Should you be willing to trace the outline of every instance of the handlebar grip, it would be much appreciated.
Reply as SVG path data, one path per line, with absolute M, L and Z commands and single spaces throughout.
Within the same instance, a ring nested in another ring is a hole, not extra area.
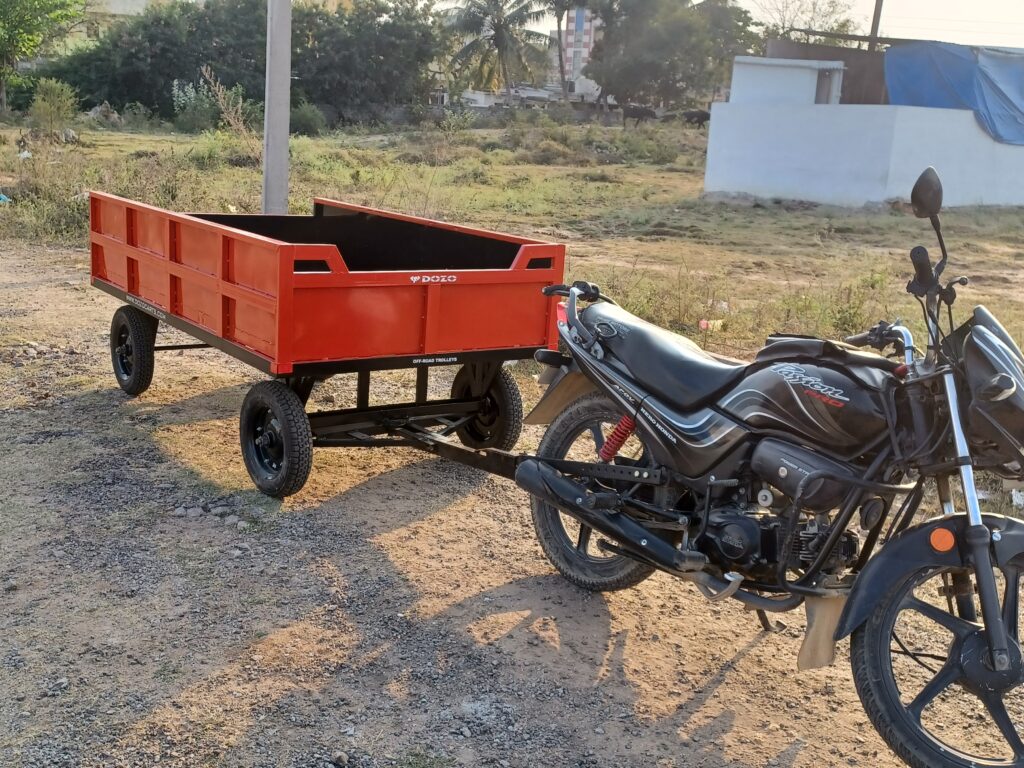
M 844 342 L 852 346 L 860 347 L 869 346 L 871 331 L 861 333 L 844 338 Z
M 556 296 L 554 295 L 568 296 L 569 290 L 569 286 L 562 284 L 547 286 L 542 288 L 542 293 L 546 296 Z
M 595 284 L 585 281 L 575 281 L 572 287 L 578 289 L 581 293 L 581 297 L 586 301 L 596 301 L 600 296 L 600 288 Z
M 916 246 L 911 250 L 910 257 L 915 270 L 915 281 L 921 286 L 928 289 L 936 280 L 933 267 L 931 263 L 927 249 L 922 246 Z

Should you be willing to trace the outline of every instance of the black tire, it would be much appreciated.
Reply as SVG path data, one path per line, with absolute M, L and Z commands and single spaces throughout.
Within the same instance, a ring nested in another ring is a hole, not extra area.
M 592 529 L 573 522 L 579 529 L 575 544 L 572 536 L 565 526 L 570 518 L 555 507 L 535 497 L 531 497 L 531 509 L 535 531 L 542 549 L 550 562 L 567 580 L 584 589 L 601 592 L 625 589 L 637 585 L 653 573 L 655 568 L 622 555 L 612 554 L 596 557 L 590 554 L 592 547 Z M 552 422 L 541 441 L 537 453 L 541 458 L 563 459 L 590 424 L 617 424 L 622 413 L 605 396 L 595 392 L 583 396 L 575 401 Z
M 476 449 L 489 449 L 512 450 L 521 435 L 523 416 L 523 406 L 519 388 L 509 371 L 502 366 L 487 391 L 483 393 L 484 405 L 480 413 L 455 432 L 465 446 Z M 458 399 L 476 396 L 475 388 L 483 370 L 473 364 L 462 366 L 456 375 L 452 385 L 452 397 Z
M 932 579 L 944 578 L 940 570 L 923 568 L 894 583 L 877 608 L 851 638 L 851 662 L 856 689 L 869 719 L 890 748 L 912 768 L 974 768 L 978 766 L 1024 766 L 1024 754 L 1011 759 L 998 755 L 1001 736 L 987 706 L 976 692 L 976 685 L 962 659 L 972 654 L 967 643 L 985 645 L 981 625 L 960 617 L 965 611 L 962 602 L 951 612 L 942 606 L 932 615 L 913 606 L 924 605 L 930 611 L 945 599 L 936 597 L 931 603 L 914 593 Z M 907 612 L 921 624 L 929 621 L 936 629 L 929 635 L 897 622 Z M 1011 687 L 996 694 L 1000 702 L 1012 695 L 1017 696 L 1014 704 L 1019 706 L 1020 698 Z M 925 642 L 928 649 L 945 647 L 946 660 L 920 649 Z M 894 672 L 893 655 L 900 657 L 902 675 Z M 1004 570 L 1004 578 L 1019 579 L 1020 568 L 1015 566 L 1012 575 Z M 914 685 L 904 680 L 908 670 L 919 678 Z M 997 752 L 986 756 L 971 754 L 977 749 Z M 990 721 L 984 726 L 976 715 L 986 715 Z M 1013 628 L 1011 645 L 1017 645 L 1017 630 Z M 960 726 L 967 743 L 955 737 Z M 1003 741 L 1003 749 L 1009 749 L 1009 741 Z M 948 717 L 950 711 L 961 714 Z M 914 665 L 925 667 L 924 673 Z
M 116 311 L 111 322 L 110 337 L 110 346 L 112 366 L 118 385 L 129 395 L 136 396 L 147 390 L 152 383 L 155 361 L 155 340 L 158 327 L 158 320 L 134 307 L 124 306 Z
M 240 440 L 243 459 L 248 472 L 257 488 L 269 496 L 281 498 L 297 493 L 307 481 L 312 465 L 312 435 L 309 420 L 300 397 L 281 381 L 265 381 L 257 384 L 250 389 L 243 403 L 240 418 Z

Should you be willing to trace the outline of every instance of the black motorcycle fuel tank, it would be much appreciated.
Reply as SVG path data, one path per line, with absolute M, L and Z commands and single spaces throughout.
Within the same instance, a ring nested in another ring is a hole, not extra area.
M 882 399 L 887 373 L 871 367 L 849 369 L 815 364 L 804 359 L 790 361 L 782 360 L 754 368 L 732 390 L 721 396 L 719 407 L 749 428 L 782 432 L 802 441 L 838 454 L 856 453 L 878 438 L 887 428 Z

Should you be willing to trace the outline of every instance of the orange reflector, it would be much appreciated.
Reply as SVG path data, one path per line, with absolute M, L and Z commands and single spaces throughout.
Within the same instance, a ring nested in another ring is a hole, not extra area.
M 944 527 L 940 527 L 933 530 L 930 535 L 930 543 L 933 549 L 939 552 L 947 552 L 953 549 L 955 545 L 955 537 L 952 531 Z

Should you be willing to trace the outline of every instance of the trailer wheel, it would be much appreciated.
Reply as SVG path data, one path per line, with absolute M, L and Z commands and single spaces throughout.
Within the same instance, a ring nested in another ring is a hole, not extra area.
M 240 437 L 242 456 L 249 475 L 258 489 L 269 496 L 283 498 L 299 491 L 307 481 L 312 466 L 312 435 L 309 420 L 301 400 L 295 392 L 280 381 L 263 381 L 252 387 L 243 402 L 240 418 Z
M 123 391 L 130 395 L 139 395 L 148 389 L 151 384 L 154 371 L 155 355 L 154 349 L 158 323 L 156 319 L 134 307 L 124 305 L 114 313 L 110 331 L 110 346 L 112 365 L 116 380 Z
M 502 450 L 510 450 L 517 442 L 521 432 L 523 417 L 523 408 L 521 396 L 518 386 L 508 370 L 501 368 L 487 390 L 482 393 L 484 404 L 479 413 L 456 431 L 461 442 L 468 447 L 476 449 L 496 448 Z M 484 372 L 481 366 L 469 364 L 462 367 L 456 375 L 452 387 L 452 397 L 457 399 L 481 396 L 481 382 Z

